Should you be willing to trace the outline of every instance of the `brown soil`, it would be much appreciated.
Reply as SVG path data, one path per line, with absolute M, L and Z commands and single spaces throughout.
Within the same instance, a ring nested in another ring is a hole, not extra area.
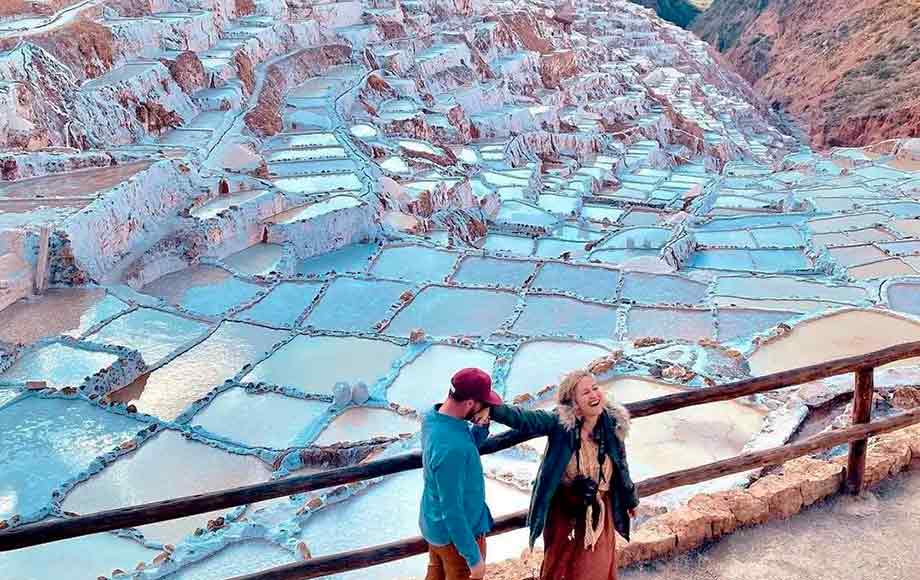
M 190 94 L 204 87 L 206 83 L 206 76 L 204 68 L 197 54 L 191 51 L 185 51 L 178 56 L 174 61 L 168 62 L 164 62 L 169 70 L 172 77 L 185 93 Z
M 694 24 L 694 30 L 726 55 L 742 74 L 777 107 L 782 107 L 800 119 L 807 128 L 815 146 L 859 146 L 883 139 L 920 136 L 920 0 L 781 0 L 754 2 L 717 0 Z
M 69 68 L 78 81 L 100 76 L 111 69 L 114 57 L 112 52 L 113 38 L 111 31 L 97 22 L 87 19 L 78 19 L 72 23 L 48 33 L 29 37 L 29 42 L 44 49 Z M 11 49 L 20 41 L 16 38 L 12 38 L 0 42 L 0 51 Z

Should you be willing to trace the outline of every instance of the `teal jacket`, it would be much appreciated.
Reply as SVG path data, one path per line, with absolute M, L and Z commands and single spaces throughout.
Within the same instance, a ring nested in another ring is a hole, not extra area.
M 527 435 L 548 437 L 547 448 L 537 476 L 531 498 L 528 520 L 531 548 L 543 531 L 552 500 L 576 448 L 578 427 L 574 412 L 570 406 L 562 405 L 552 412 L 540 411 L 527 411 L 514 406 L 503 405 L 492 408 L 491 419 Z M 628 541 L 630 532 L 630 519 L 627 512 L 640 504 L 635 487 L 630 477 L 624 442 L 629 428 L 629 413 L 623 406 L 609 403 L 598 425 L 598 432 L 605 436 L 605 448 L 614 465 L 614 476 L 608 496 L 616 530 Z
M 421 438 L 424 485 L 419 522 L 423 538 L 430 544 L 437 546 L 452 544 L 471 568 L 479 563 L 481 557 L 476 538 L 484 535 L 493 528 L 493 520 L 485 500 L 484 474 L 478 449 L 488 436 L 488 429 L 483 427 L 471 427 L 469 422 L 439 413 L 436 407 L 423 415 Z

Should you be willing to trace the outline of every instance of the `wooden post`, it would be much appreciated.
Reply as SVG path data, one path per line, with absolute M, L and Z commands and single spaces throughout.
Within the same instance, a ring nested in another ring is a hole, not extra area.
M 38 258 L 35 271 L 34 290 L 35 294 L 40 295 L 44 293 L 47 288 L 48 283 L 50 248 L 50 226 L 46 224 L 41 226 L 38 253 Z
M 861 369 L 856 372 L 852 417 L 852 425 L 858 425 L 870 422 L 874 393 L 874 368 Z M 848 493 L 855 495 L 861 494 L 863 488 L 866 462 L 867 439 L 860 439 L 850 443 L 847 470 L 847 479 L 846 486 Z

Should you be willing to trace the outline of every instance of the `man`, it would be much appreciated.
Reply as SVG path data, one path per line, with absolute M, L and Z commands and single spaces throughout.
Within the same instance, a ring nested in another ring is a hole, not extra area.
M 501 405 L 501 398 L 491 389 L 491 377 L 481 369 L 467 368 L 459 371 L 451 378 L 451 390 L 444 402 L 429 410 L 423 417 L 421 437 L 423 458 L 424 488 L 421 502 L 420 525 L 423 537 L 429 544 L 429 565 L 426 580 L 471 580 L 485 578 L 485 536 L 492 528 L 493 520 L 485 501 L 484 477 L 478 448 L 488 436 L 488 426 L 471 426 L 467 422 L 487 406 Z

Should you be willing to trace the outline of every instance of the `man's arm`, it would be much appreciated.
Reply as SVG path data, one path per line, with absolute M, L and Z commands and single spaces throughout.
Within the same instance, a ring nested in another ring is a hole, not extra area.
M 464 473 L 467 467 L 468 457 L 458 457 L 443 461 L 433 470 L 434 480 L 440 501 L 450 541 L 465 560 L 471 569 L 480 563 L 481 556 L 477 542 L 463 505 L 464 483 Z

